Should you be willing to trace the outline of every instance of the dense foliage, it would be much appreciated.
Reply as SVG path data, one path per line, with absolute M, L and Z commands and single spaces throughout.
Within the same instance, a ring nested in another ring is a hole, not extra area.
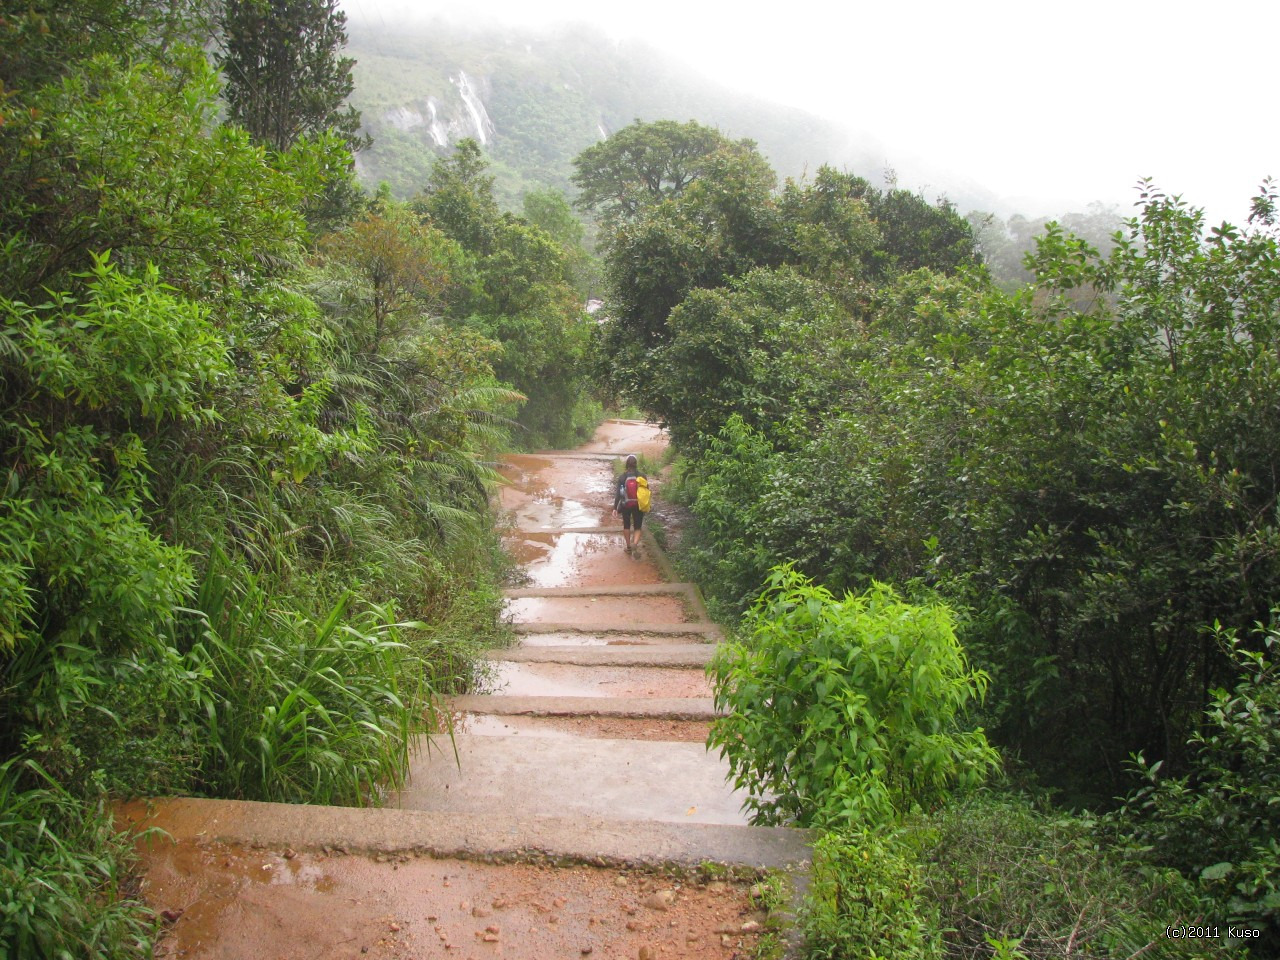
M 1144 869 L 1177 868 L 1212 915 L 1276 929 L 1274 819 L 1245 783 L 1268 795 L 1275 674 L 1247 657 L 1261 641 L 1221 644 L 1211 627 L 1245 638 L 1257 623 L 1274 630 L 1273 608 L 1280 593 L 1278 485 L 1280 266 L 1273 190 L 1265 184 L 1247 226 L 1206 229 L 1199 212 L 1147 185 L 1135 216 L 1102 249 L 1049 223 L 1027 263 L 1033 282 L 1002 290 L 979 264 L 970 227 L 952 211 L 827 170 L 777 191 L 751 153 L 736 153 L 682 191 L 625 216 L 604 243 L 612 313 L 604 332 L 612 384 L 668 425 L 682 453 L 683 490 L 697 521 L 682 562 L 727 617 L 752 608 L 746 631 L 758 632 L 759 603 L 771 603 L 771 572 L 784 564 L 836 594 L 894 582 L 913 598 L 945 597 L 969 657 L 991 680 L 981 719 L 1016 771 L 1078 803 L 1107 805 L 1140 785 L 1128 757 L 1161 763 L 1129 829 L 1150 839 Z M 800 713 L 844 682 L 835 668 L 863 643 L 855 623 L 830 635 L 791 624 L 794 612 L 774 611 L 789 644 L 756 640 L 779 655 L 751 658 L 751 635 L 737 660 L 718 667 L 723 701 L 739 694 L 766 716 Z M 804 819 L 863 771 L 863 729 L 832 723 L 825 738 L 800 721 L 787 727 L 813 763 L 831 758 L 820 789 L 796 780 L 777 739 L 735 717 L 739 729 L 718 739 L 740 771 L 776 790 L 769 807 Z
M 570 436 L 592 409 L 576 370 L 584 323 L 569 284 L 565 245 L 526 221 L 497 215 L 479 180 L 453 177 L 459 164 L 443 164 L 421 211 L 347 195 L 351 221 L 339 220 L 333 185 L 347 184 L 351 158 L 336 96 L 317 113 L 274 86 L 297 121 L 282 139 L 221 119 L 221 81 L 199 48 L 215 27 L 199 5 L 97 0 L 62 17 L 38 4 L 5 18 L 0 103 L 0 754 L 1 955 L 143 956 L 149 951 L 150 921 L 122 895 L 123 859 L 100 810 L 111 797 L 181 793 L 296 802 L 372 803 L 405 775 L 412 739 L 432 725 L 436 695 L 471 683 L 473 652 L 500 632 L 496 583 L 501 570 L 489 510 L 493 456 L 525 398 L 502 381 L 528 382 L 534 438 Z M 333 56 L 340 32 L 332 20 L 309 57 Z M 554 392 L 582 402 L 563 415 L 550 404 Z M 262 5 L 239 5 L 225 14 L 268 13 Z

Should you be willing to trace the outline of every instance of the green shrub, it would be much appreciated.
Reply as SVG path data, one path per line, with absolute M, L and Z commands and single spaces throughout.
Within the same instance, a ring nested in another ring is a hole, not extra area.
M 801 920 L 805 938 L 805 955 L 812 960 L 928 960 L 941 957 L 940 943 L 928 904 L 921 897 L 919 870 L 910 851 L 895 836 L 866 829 L 850 833 L 825 835 L 814 847 L 811 888 L 806 898 Z
M 120 960 L 150 956 L 155 923 L 146 907 L 127 893 L 125 870 L 129 855 L 127 842 L 112 833 L 109 815 L 97 804 L 74 799 L 32 761 L 13 758 L 0 765 L 0 957 L 59 960 Z
M 1222 942 L 1168 938 L 1167 925 L 1217 924 L 1219 919 L 1206 914 L 1195 889 L 1172 869 L 1152 867 L 1147 856 L 1123 839 L 1108 836 L 1094 819 L 1057 812 L 1040 812 L 1024 797 L 979 792 L 914 821 L 908 836 L 920 860 L 921 896 L 935 908 L 949 958 L 986 958 L 995 955 L 1036 960 L 1085 956 L 1164 958 L 1241 956 Z
M 1189 775 L 1179 778 L 1162 777 L 1161 763 L 1148 765 L 1139 757 L 1137 764 L 1148 780 L 1128 801 L 1120 820 L 1144 842 L 1153 845 L 1159 860 L 1198 880 L 1221 907 L 1223 919 L 1242 923 L 1263 932 L 1258 949 L 1280 952 L 1280 661 L 1276 657 L 1280 631 L 1274 628 L 1262 633 L 1263 650 L 1247 650 L 1233 631 L 1218 630 L 1219 641 L 1237 668 L 1239 679 L 1233 690 L 1214 689 L 1200 728 L 1190 740 L 1194 752 Z
M 748 642 L 723 645 L 710 667 L 717 707 L 727 713 L 713 723 L 710 742 L 727 756 L 736 785 L 749 791 L 748 805 L 758 822 L 826 825 L 883 824 L 914 808 L 944 801 L 953 787 L 978 783 L 999 764 L 981 729 L 963 730 L 960 725 L 961 711 L 984 693 L 986 676 L 970 669 L 955 636 L 950 612 L 943 604 L 913 605 L 901 600 L 890 587 L 878 583 L 863 595 L 846 595 L 841 601 L 786 566 L 777 568 L 747 618 Z

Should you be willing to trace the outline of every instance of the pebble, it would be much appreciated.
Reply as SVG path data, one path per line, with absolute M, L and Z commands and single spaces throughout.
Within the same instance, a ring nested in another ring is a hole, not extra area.
M 394 933 L 398 932 L 402 929 L 400 924 L 393 922 L 389 924 L 389 930 Z
M 759 922 L 752 920 L 744 923 L 741 927 L 741 932 L 746 933 L 752 933 L 757 932 L 761 929 L 761 925 Z
M 471 915 L 476 918 L 485 918 L 491 916 L 493 912 L 489 909 L 478 905 L 471 908 Z
M 639 950 L 637 960 L 654 960 L 654 955 L 651 949 L 647 946 L 641 946 Z
M 658 891 L 646 898 L 643 903 L 645 907 L 653 910 L 664 911 L 674 902 L 676 896 L 674 891 L 667 889 Z
M 580 950 L 580 955 L 587 956 L 593 953 L 593 947 L 588 945 L 589 946 L 583 946 Z

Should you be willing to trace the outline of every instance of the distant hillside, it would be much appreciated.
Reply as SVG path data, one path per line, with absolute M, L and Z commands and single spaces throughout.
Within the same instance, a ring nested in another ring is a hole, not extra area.
M 350 22 L 347 53 L 358 61 L 353 102 L 375 144 L 357 158 L 362 179 L 372 187 L 385 179 L 397 197 L 411 196 L 424 186 L 433 158 L 467 135 L 480 140 L 494 164 L 499 196 L 505 205 L 515 208 L 526 190 L 550 187 L 570 191 L 571 161 L 582 149 L 637 119 L 692 119 L 716 127 L 733 138 L 753 138 L 782 176 L 799 176 L 829 162 L 881 183 L 885 153 L 873 143 L 856 144 L 837 126 L 803 112 L 729 92 L 645 46 L 616 43 L 590 27 L 572 27 L 545 34 L 530 30 L 471 30 L 443 22 L 375 27 L 358 19 Z

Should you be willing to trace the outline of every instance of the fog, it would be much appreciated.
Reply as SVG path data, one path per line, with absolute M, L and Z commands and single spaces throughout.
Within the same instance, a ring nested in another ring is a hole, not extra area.
M 673 2 L 619 5 L 579 0 L 477 0 L 465 6 L 465 17 L 531 26 L 586 20 L 618 39 L 641 39 L 731 88 L 808 110 L 878 140 L 905 185 L 932 193 L 968 180 L 1004 198 L 1008 207 L 1034 215 L 1084 209 L 1092 200 L 1117 205 L 1126 214 L 1136 199 L 1134 184 L 1143 177 L 1205 209 L 1211 221 L 1242 222 L 1261 179 L 1280 172 L 1280 131 L 1271 106 L 1274 5 L 1234 0 L 1205 4 L 1080 0 L 1071 5 L 983 0 L 968 4 L 915 0 L 834 6 L 804 1 L 771 5 Z M 393 0 L 343 0 L 351 29 L 409 18 L 458 17 L 461 5 Z

